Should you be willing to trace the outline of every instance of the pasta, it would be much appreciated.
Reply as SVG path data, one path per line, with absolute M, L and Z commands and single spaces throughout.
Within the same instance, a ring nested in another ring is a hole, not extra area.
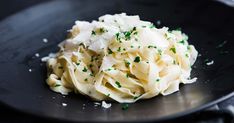
M 196 50 L 193 45 L 188 45 L 188 36 L 183 33 L 179 30 L 175 30 L 169 31 L 167 27 L 157 28 L 150 22 L 140 20 L 139 16 L 129 16 L 124 13 L 120 14 L 101 16 L 98 21 L 86 22 L 88 21 L 76 21 L 75 24 L 69 32 L 69 38 L 59 44 L 60 51 L 51 57 L 43 58 L 46 59 L 48 70 L 48 76 L 47 83 L 53 91 L 63 94 L 67 94 L 71 92 L 79 93 L 90 97 L 95 100 L 114 100 L 121 103 L 132 103 L 140 99 L 148 99 L 156 96 L 160 94 L 167 95 L 179 90 L 179 84 L 182 83 L 186 84 L 195 82 L 196 78 L 190 79 L 191 66 L 193 65 L 196 60 L 198 52 Z

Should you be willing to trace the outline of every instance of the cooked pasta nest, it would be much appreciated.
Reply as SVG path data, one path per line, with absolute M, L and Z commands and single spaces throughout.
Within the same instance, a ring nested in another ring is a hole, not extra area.
M 48 76 L 47 83 L 53 91 L 63 94 L 68 94 L 70 91 L 88 96 L 95 100 L 114 100 L 121 103 L 131 103 L 141 99 L 146 99 L 154 97 L 160 94 L 167 95 L 179 90 L 179 84 L 182 83 L 186 84 L 195 82 L 196 78 L 191 79 L 190 77 L 191 67 L 196 60 L 198 54 L 194 46 L 188 44 L 188 36 L 183 33 L 179 30 L 175 30 L 169 31 L 167 27 L 157 28 L 150 22 L 140 20 L 139 16 L 129 16 L 124 13 L 120 14 L 101 16 L 98 21 L 87 22 L 85 21 L 76 21 L 76 23 L 69 32 L 69 38 L 59 44 L 60 51 L 52 57 L 47 57 Z

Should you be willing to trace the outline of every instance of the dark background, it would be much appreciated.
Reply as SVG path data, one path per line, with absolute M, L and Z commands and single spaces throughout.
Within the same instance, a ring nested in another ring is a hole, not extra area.
M 0 123 L 32 123 L 51 122 L 58 122 L 56 121 L 47 121 L 47 119 L 38 118 L 30 115 L 21 113 L 3 105 L 3 104 L 0 103 Z M 12 15 L 29 7 L 34 5 L 39 4 L 43 2 L 50 1 L 48 0 L 1 0 L 0 3 L 0 21 L 7 17 Z M 170 122 L 180 122 L 187 123 L 185 122 L 196 123 L 200 123 L 201 119 L 206 119 L 206 121 L 213 122 L 211 119 L 211 121 L 209 120 L 211 116 L 207 114 L 207 111 L 203 111 L 178 119 L 177 119 L 173 121 L 167 121 Z M 217 105 L 222 109 L 222 108 L 226 108 L 227 105 L 232 104 L 232 106 L 234 102 L 234 98 L 229 99 Z M 222 113 L 218 113 L 213 115 L 212 114 L 212 118 L 214 116 L 218 118 L 221 117 L 227 117 L 228 114 Z M 233 15 L 234 17 L 234 12 Z
M 4 19 L 4 18 L 20 11 L 21 10 L 25 9 L 31 6 L 44 2 L 48 1 L 50 0 L 0 0 L 0 20 Z

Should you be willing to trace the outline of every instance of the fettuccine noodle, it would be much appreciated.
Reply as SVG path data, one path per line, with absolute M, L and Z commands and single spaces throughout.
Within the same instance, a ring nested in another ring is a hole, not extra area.
M 179 90 L 179 84 L 182 83 L 186 84 L 195 82 L 196 78 L 190 79 L 191 66 L 193 65 L 196 60 L 198 52 L 196 50 L 193 45 L 189 45 L 187 41 L 188 37 L 179 30 L 175 30 L 169 31 L 167 27 L 157 28 L 150 22 L 140 20 L 139 16 L 129 16 L 124 13 L 120 14 L 101 16 L 98 21 L 86 22 L 88 21 L 77 21 L 70 31 L 69 38 L 59 44 L 60 50 L 54 57 L 47 58 L 48 76 L 47 83 L 53 91 L 63 94 L 67 94 L 70 92 L 78 93 L 89 96 L 95 100 L 114 100 L 123 103 L 131 103 L 141 99 L 146 99 L 154 97 L 160 94 L 167 95 Z

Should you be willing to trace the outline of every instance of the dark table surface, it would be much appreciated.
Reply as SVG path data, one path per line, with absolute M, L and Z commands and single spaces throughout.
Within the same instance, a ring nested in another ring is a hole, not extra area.
M 180 122 L 187 123 L 185 122 L 194 123 L 221 123 L 230 122 L 230 118 L 233 118 L 233 116 L 227 108 L 227 107 L 231 108 L 233 112 L 234 108 L 234 101 L 234 97 L 231 98 L 220 103 L 208 109 L 177 119 L 167 122 L 175 123 Z M 48 121 L 48 119 L 45 119 L 32 116 L 29 114 L 25 114 L 10 108 L 0 103 L 0 123 L 31 123 L 52 122 L 59 122 L 57 121 Z M 47 0 L 1 0 L 0 3 L 0 21 L 9 16 L 13 15 L 13 14 L 18 12 L 31 6 L 44 2 L 49 1 Z

